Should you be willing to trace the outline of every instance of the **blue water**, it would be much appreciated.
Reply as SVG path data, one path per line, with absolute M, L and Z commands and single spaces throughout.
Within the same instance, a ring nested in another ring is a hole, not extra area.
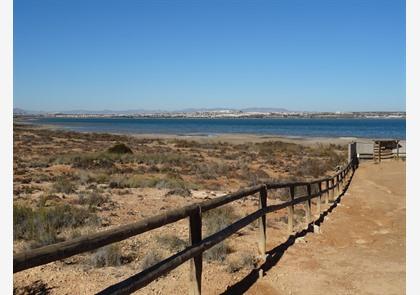
M 103 132 L 120 133 L 198 135 L 214 135 L 228 133 L 289 136 L 294 137 L 348 137 L 371 138 L 382 138 L 405 139 L 406 125 L 405 119 L 187 119 L 123 118 L 41 118 L 30 121 L 33 123 L 38 124 L 54 125 L 58 127 L 75 131 L 90 132 Z

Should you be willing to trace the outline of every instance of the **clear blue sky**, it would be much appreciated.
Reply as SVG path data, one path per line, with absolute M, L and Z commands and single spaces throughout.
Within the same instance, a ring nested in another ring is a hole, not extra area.
M 405 0 L 363 0 L 215 1 L 67 0 L 14 0 L 14 107 L 43 111 L 85 109 L 93 110 L 112 109 L 180 109 L 190 107 L 282 107 L 292 110 L 325 111 L 405 110 Z

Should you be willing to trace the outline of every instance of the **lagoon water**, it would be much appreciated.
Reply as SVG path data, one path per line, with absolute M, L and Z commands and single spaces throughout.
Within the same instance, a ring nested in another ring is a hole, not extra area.
M 382 138 L 405 139 L 406 135 L 406 119 L 288 119 L 253 119 L 237 118 L 231 119 L 227 118 L 209 119 L 199 118 L 195 119 L 177 118 L 162 119 L 158 118 L 38 118 L 30 121 L 35 124 L 50 125 L 70 130 L 85 132 L 101 132 L 147 134 L 205 135 L 213 135 L 230 133 L 243 134 L 274 135 L 293 137 L 347 137 L 370 138 Z

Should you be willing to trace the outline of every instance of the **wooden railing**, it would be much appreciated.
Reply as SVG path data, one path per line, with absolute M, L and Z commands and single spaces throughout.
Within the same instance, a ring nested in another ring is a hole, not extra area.
M 190 246 L 168 258 L 122 281 L 103 290 L 97 294 L 128 294 L 145 286 L 157 278 L 174 269 L 190 259 L 190 270 L 191 294 L 201 294 L 202 257 L 203 252 L 226 239 L 246 226 L 259 219 L 258 249 L 260 253 L 265 260 L 266 246 L 266 214 L 287 208 L 288 212 L 288 231 L 293 234 L 294 224 L 294 206 L 298 204 L 305 204 L 306 223 L 311 224 L 312 220 L 311 207 L 312 199 L 316 199 L 316 214 L 321 214 L 322 196 L 325 196 L 325 204 L 334 201 L 348 184 L 357 166 L 357 158 L 352 158 L 344 168 L 332 176 L 308 182 L 274 182 L 255 186 L 230 194 L 177 209 L 130 224 L 125 225 L 112 229 L 84 236 L 22 253 L 15 254 L 13 258 L 13 269 L 14 273 L 62 259 L 78 254 L 96 249 L 149 231 L 185 218 L 189 218 L 190 238 Z M 257 193 L 259 194 L 259 209 L 228 226 L 220 231 L 202 239 L 202 213 Z M 281 188 L 289 190 L 289 200 L 279 204 L 267 206 L 267 197 L 268 191 Z M 306 187 L 306 195 L 299 197 L 295 197 L 296 187 Z

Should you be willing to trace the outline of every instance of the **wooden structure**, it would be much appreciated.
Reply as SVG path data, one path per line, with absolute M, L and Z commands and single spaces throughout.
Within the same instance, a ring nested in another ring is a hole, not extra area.
M 373 157 L 373 158 L 375 162 L 379 163 L 384 159 L 399 158 L 399 149 L 400 145 L 399 144 L 399 140 L 374 140 Z M 394 157 L 393 149 L 397 148 L 397 152 L 395 156 Z
M 145 286 L 154 280 L 179 266 L 190 259 L 190 290 L 192 294 L 201 294 L 202 258 L 203 252 L 214 246 L 253 222 L 259 219 L 258 249 L 265 260 L 266 248 L 266 214 L 283 209 L 288 209 L 288 228 L 291 235 L 294 231 L 293 219 L 294 215 L 294 206 L 298 204 L 305 204 L 306 221 L 309 225 L 313 222 L 311 210 L 313 198 L 316 202 L 316 214 L 321 215 L 322 196 L 325 203 L 334 202 L 342 193 L 349 184 L 352 176 L 357 167 L 356 158 L 352 158 L 345 167 L 332 176 L 309 182 L 276 182 L 259 185 L 213 199 L 180 208 L 130 224 L 50 245 L 26 252 L 15 254 L 13 258 L 13 269 L 14 273 L 62 259 L 78 254 L 96 249 L 146 232 L 169 224 L 185 218 L 189 218 L 190 234 L 190 244 L 187 248 L 132 276 L 99 292 L 98 294 L 129 294 Z M 223 229 L 203 239 L 202 234 L 202 213 L 254 194 L 259 194 L 259 209 Z M 267 205 L 267 195 L 269 191 L 288 187 L 290 195 L 288 201 L 279 204 Z M 306 187 L 306 195 L 298 197 L 294 196 L 298 187 Z

